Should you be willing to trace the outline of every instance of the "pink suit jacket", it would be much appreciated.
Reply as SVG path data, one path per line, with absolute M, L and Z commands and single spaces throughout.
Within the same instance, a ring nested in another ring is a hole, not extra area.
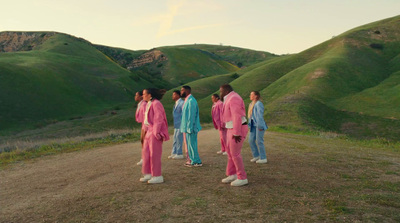
M 247 131 L 245 132 L 242 131 L 242 117 L 246 117 L 245 107 L 243 99 L 236 92 L 232 91 L 226 96 L 225 97 L 223 105 L 223 112 L 222 119 L 224 123 L 231 121 L 233 122 L 233 135 L 247 136 Z
M 222 114 L 223 102 L 222 104 L 221 100 L 219 100 L 213 104 L 212 109 L 212 113 L 211 111 L 212 117 L 212 118 L 215 129 L 221 129 L 221 127 L 224 127 L 224 124 L 222 120 Z
M 152 134 L 159 140 L 163 139 L 161 140 L 165 141 L 169 140 L 168 127 L 165 111 L 163 106 L 159 100 L 154 99 L 151 103 L 148 113 L 148 117 L 147 118 L 149 125 L 144 125 L 145 129 L 148 132 L 145 134 L 150 133 Z
M 142 100 L 138 106 L 139 106 L 136 111 L 135 118 L 138 123 L 142 123 L 143 124 L 145 112 L 147 103 L 146 101 Z

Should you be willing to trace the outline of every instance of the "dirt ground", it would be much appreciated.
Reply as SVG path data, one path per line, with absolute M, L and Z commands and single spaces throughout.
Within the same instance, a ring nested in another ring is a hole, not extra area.
M 154 185 L 138 182 L 141 175 L 141 168 L 135 164 L 140 158 L 140 143 L 130 143 L 44 157 L 11 165 L 0 171 L 0 222 L 237 222 L 350 221 L 381 220 L 394 223 L 400 219 L 400 202 L 389 198 L 384 206 L 372 202 L 382 196 L 400 198 L 400 154 L 388 151 L 377 151 L 330 139 L 279 133 L 267 132 L 265 139 L 269 164 L 258 164 L 250 163 L 251 155 L 247 139 L 242 152 L 250 185 L 238 188 L 219 183 L 225 176 L 226 156 L 215 154 L 220 149 L 217 130 L 210 129 L 199 132 L 199 154 L 205 166 L 196 168 L 184 167 L 184 160 L 168 160 L 173 140 L 164 143 L 162 166 L 165 183 Z

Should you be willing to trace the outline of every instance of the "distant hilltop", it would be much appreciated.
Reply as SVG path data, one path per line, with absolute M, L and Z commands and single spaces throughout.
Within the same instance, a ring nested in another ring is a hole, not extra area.
M 0 32 L 0 52 L 9 52 L 28 51 L 32 50 L 36 47 L 42 44 L 48 39 L 58 33 L 56 32 L 19 32 L 7 31 L 5 32 Z

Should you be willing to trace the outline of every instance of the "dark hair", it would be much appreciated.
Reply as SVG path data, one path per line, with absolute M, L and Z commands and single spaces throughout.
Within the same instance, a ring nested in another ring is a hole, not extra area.
M 255 95 L 259 98 L 260 98 L 260 94 L 259 91 L 252 91 L 254 94 Z
M 260 97 L 260 92 L 256 91 L 252 91 L 256 96 Z
M 186 85 L 181 87 L 189 91 L 190 93 L 191 91 L 191 87 Z
M 220 96 L 217 94 L 216 94 L 211 95 L 215 98 L 220 99 Z
M 140 94 L 139 95 L 139 96 L 143 96 L 143 91 L 137 91 L 136 93 Z
M 143 89 L 145 90 L 150 94 L 153 99 L 161 100 L 163 96 L 166 92 L 166 90 L 164 89 L 148 88 L 147 89 Z
M 179 90 L 174 90 L 173 93 L 175 93 L 180 96 L 181 96 L 181 94 Z
M 224 84 L 219 87 L 222 88 L 229 92 L 233 91 L 233 89 L 231 85 L 227 84 Z

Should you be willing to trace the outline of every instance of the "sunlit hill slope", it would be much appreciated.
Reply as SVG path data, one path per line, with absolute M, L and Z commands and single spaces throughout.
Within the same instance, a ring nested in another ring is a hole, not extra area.
M 384 137 L 390 139 L 399 139 L 400 129 L 400 16 L 398 16 L 362 26 L 351 30 L 309 49 L 297 54 L 284 56 L 258 63 L 236 72 L 240 76 L 231 80 L 223 79 L 215 85 L 227 82 L 249 102 L 248 95 L 253 90 L 260 91 L 266 108 L 265 117 L 268 123 L 272 126 L 282 129 L 306 131 L 315 130 L 330 131 L 365 138 Z M 210 121 L 211 94 L 217 92 L 218 88 L 214 85 L 211 89 L 209 83 L 214 82 L 217 77 L 213 77 L 208 80 L 204 79 L 189 83 L 196 87 L 194 95 L 199 94 L 198 98 L 203 121 Z

